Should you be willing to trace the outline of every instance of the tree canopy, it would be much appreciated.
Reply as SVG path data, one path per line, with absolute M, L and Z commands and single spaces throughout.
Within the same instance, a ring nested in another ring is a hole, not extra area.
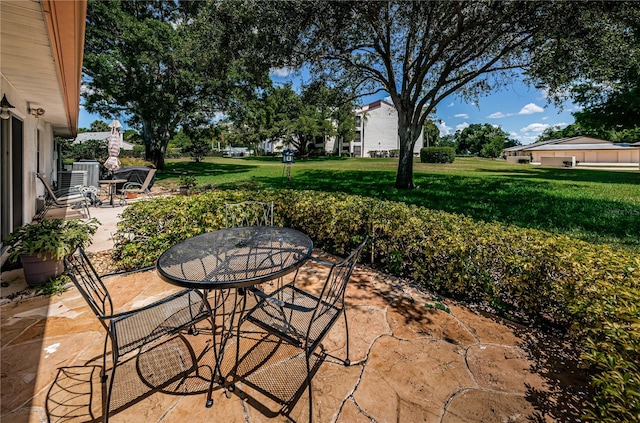
M 502 152 L 505 148 L 512 147 L 519 144 L 519 142 L 510 138 L 507 133 L 500 128 L 489 124 L 472 124 L 461 130 L 456 131 L 454 135 L 456 152 L 459 154 L 471 154 L 483 157 L 495 158 L 500 156 Z
M 574 114 L 578 126 L 586 131 L 599 134 L 604 138 L 621 139 L 632 138 L 640 124 L 640 3 L 631 1 L 613 2 L 581 2 L 578 7 L 567 8 L 564 13 L 572 20 L 571 25 L 551 25 L 545 41 L 537 51 L 536 59 L 527 73 L 538 84 L 548 89 L 552 99 L 558 102 L 570 99 L 584 108 Z M 631 133 L 623 134 L 624 130 L 631 130 Z
M 145 145 L 147 158 L 159 168 L 163 168 L 165 148 L 179 126 L 198 126 L 208 124 L 236 90 L 251 90 L 267 81 L 270 64 L 247 54 L 248 49 L 254 53 L 253 42 L 261 42 L 249 26 L 240 25 L 245 19 L 241 8 L 237 10 L 229 2 L 195 2 L 123 1 L 119 0 L 99 1 L 90 0 L 88 4 L 84 67 L 85 104 L 88 111 L 119 118 L 125 117 L 128 125 L 139 130 Z M 237 48 L 244 42 L 246 49 Z
M 324 144 L 326 137 L 339 137 L 347 141 L 353 139 L 355 128 L 353 113 L 354 103 L 348 99 L 348 95 L 338 90 L 319 83 L 313 83 L 302 88 L 302 93 L 296 93 L 291 84 L 266 88 L 254 97 L 236 102 L 233 108 L 229 109 L 227 119 L 233 123 L 232 137 L 237 145 L 258 145 L 267 141 L 283 140 L 286 145 L 295 149 L 299 155 L 305 155 L 318 144 Z
M 349 2 L 321 2 L 305 3 L 303 11 L 297 10 L 308 23 L 304 35 L 299 38 L 299 57 L 304 57 L 310 64 L 314 77 L 349 86 L 359 95 L 369 94 L 384 91 L 388 93 L 398 113 L 398 133 L 400 141 L 400 156 L 395 188 L 413 188 L 413 148 L 430 113 L 443 99 L 452 94 L 467 98 L 473 98 L 498 87 L 512 76 L 512 71 L 527 64 L 535 33 L 541 32 L 550 4 L 543 2 L 524 2 L 496 1 L 476 2 L 454 1 L 415 2 L 393 1 L 383 2 L 353 1 Z

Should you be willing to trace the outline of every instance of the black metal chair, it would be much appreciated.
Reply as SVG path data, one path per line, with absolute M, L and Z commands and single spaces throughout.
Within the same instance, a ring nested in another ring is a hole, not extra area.
M 273 210 L 274 206 L 273 202 L 244 201 L 246 202 L 225 204 L 225 215 L 226 227 L 229 228 L 255 226 L 273 226 L 274 218 Z M 264 288 L 264 284 L 259 284 L 249 288 L 250 293 Z M 282 280 L 280 277 L 277 282 L 278 287 L 282 284 Z
M 246 315 L 242 321 L 249 321 L 285 342 L 304 350 L 307 370 L 306 380 L 309 396 L 309 422 L 313 415 L 310 359 L 313 353 L 341 315 L 344 316 L 346 335 L 346 357 L 344 361 L 345 366 L 350 366 L 349 353 L 349 336 L 344 301 L 346 286 L 359 256 L 367 241 L 368 237 L 343 260 L 337 263 L 311 258 L 310 260 L 329 266 L 329 271 L 321 292 L 318 296 L 296 287 L 297 280 L 281 287 L 272 293 L 267 295 L 260 291 L 256 292 L 262 299 Z
M 231 204 L 225 204 L 225 211 L 226 227 L 228 228 L 252 226 L 273 226 L 273 202 L 267 202 L 248 201 L 244 202 Z
M 112 364 L 111 377 L 103 410 L 104 421 L 108 422 L 109 410 L 116 370 L 120 359 L 125 355 L 136 350 L 139 352 L 163 337 L 174 335 L 185 329 L 192 331 L 196 323 L 208 318 L 214 328 L 211 307 L 203 294 L 196 290 L 186 289 L 141 308 L 115 314 L 112 299 L 107 289 L 83 250 L 79 248 L 74 255 L 65 260 L 67 273 L 107 332 L 104 345 L 103 366 L 101 382 L 105 384 L 108 378 L 106 367 L 107 344 L 110 339 L 112 350 Z M 211 387 L 208 393 L 208 401 L 211 400 Z

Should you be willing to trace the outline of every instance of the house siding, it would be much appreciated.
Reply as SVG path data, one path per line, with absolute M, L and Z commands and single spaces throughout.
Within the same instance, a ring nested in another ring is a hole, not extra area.
M 398 132 L 398 117 L 397 112 L 394 106 L 383 101 L 378 101 L 367 105 L 356 111 L 356 115 L 361 117 L 361 125 L 358 129 L 360 134 L 360 143 L 351 143 L 355 146 L 360 146 L 361 152 L 357 157 L 371 157 L 372 153 L 385 152 L 392 150 L 397 150 L 401 147 Z M 413 152 L 417 155 L 423 146 L 423 134 L 421 133 L 415 144 Z
M 637 146 L 631 145 L 616 145 L 609 141 L 594 138 L 578 136 L 580 137 L 565 138 L 511 148 L 504 151 L 504 156 L 531 156 L 534 163 L 540 163 L 542 157 L 573 157 L 582 164 L 604 164 L 629 165 L 636 166 L 640 161 L 640 150 Z

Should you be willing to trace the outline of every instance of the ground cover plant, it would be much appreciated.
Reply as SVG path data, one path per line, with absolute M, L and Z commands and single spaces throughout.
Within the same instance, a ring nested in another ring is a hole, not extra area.
M 414 190 L 398 190 L 393 188 L 397 163 L 397 159 L 355 159 L 337 158 L 298 160 L 291 166 L 291 181 L 285 177 L 284 166 L 279 158 L 258 157 L 245 159 L 207 158 L 204 162 L 196 163 L 185 160 L 167 160 L 167 170 L 156 175 L 158 183 L 177 187 L 179 174 L 187 172 L 197 177 L 198 187 L 270 189 L 286 188 L 349 193 L 378 199 L 391 200 L 464 215 L 476 220 L 501 223 L 563 234 L 593 243 L 604 243 L 640 253 L 640 172 L 552 168 L 518 164 L 508 164 L 501 160 L 459 157 L 451 164 L 414 163 L 414 179 L 419 188 Z
M 397 202 L 344 194 L 297 190 L 218 190 L 188 197 L 176 196 L 135 203 L 123 211 L 116 238 L 117 246 L 114 256 L 124 268 L 133 268 L 151 264 L 167 248 L 183 239 L 224 226 L 224 203 L 250 199 L 275 201 L 275 224 L 297 228 L 307 233 L 318 247 L 328 252 L 343 255 L 369 233 L 371 240 L 362 256 L 375 267 L 391 274 L 410 279 L 437 293 L 468 302 L 488 305 L 497 314 L 566 331 L 581 351 L 583 361 L 590 372 L 596 395 L 584 415 L 591 421 L 636 421 L 640 412 L 640 320 L 640 256 L 635 253 L 587 243 L 567 236 L 495 222 L 476 221 L 464 216 Z

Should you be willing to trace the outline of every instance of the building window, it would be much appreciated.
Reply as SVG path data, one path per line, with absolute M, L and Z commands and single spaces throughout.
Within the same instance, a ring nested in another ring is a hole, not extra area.
M 357 157 L 361 157 L 361 146 L 354 146 L 354 156 Z
M 360 127 L 361 125 L 361 123 L 362 117 L 358 115 L 358 116 L 355 117 L 355 123 L 356 127 Z
M 361 142 L 361 132 L 358 131 L 355 133 L 354 142 L 359 143 Z

